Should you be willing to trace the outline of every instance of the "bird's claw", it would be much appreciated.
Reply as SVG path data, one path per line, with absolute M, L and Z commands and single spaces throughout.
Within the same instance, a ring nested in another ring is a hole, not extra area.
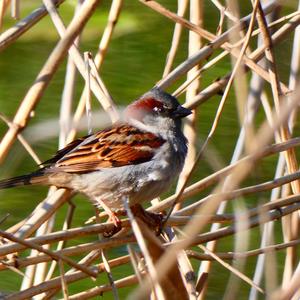
M 107 238 L 111 237 L 122 229 L 121 221 L 118 216 L 114 213 L 112 212 L 109 217 L 108 222 L 112 222 L 114 225 L 114 226 L 111 230 L 103 232 L 103 237 Z

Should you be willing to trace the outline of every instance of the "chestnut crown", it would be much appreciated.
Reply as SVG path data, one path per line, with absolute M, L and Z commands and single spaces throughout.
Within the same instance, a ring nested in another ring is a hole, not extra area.
M 166 118 L 170 118 L 175 120 L 180 119 L 187 116 L 192 113 L 189 109 L 185 108 L 179 104 L 178 100 L 173 96 L 167 93 L 156 87 L 155 87 L 130 105 L 128 107 L 125 112 L 125 117 L 134 119 L 142 122 L 145 116 L 157 116 Z

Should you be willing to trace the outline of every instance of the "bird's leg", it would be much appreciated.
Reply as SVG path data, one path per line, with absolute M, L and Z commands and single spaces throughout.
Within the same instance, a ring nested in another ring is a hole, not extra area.
M 136 204 L 130 207 L 132 212 L 135 216 L 139 218 L 152 229 L 155 231 L 156 235 L 158 235 L 162 232 L 163 218 L 163 214 L 161 213 L 155 213 L 147 211 L 139 204 Z
M 107 238 L 112 236 L 121 230 L 122 226 L 121 225 L 121 221 L 120 219 L 115 212 L 110 209 L 102 200 L 98 198 L 97 201 L 108 215 L 108 219 L 107 222 L 111 222 L 114 224 L 114 228 L 111 230 L 103 233 L 103 236 Z

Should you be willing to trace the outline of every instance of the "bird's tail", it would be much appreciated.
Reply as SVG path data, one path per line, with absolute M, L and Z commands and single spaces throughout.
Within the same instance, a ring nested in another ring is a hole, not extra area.
M 28 185 L 37 184 L 47 184 L 47 176 L 44 175 L 44 172 L 41 172 L 39 169 L 39 171 L 29 174 L 15 177 L 7 179 L 1 180 L 0 181 L 0 189 L 12 188 L 13 187 Z

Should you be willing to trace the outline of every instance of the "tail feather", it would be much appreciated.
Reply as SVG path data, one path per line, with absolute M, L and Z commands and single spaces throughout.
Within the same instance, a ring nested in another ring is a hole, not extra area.
M 34 184 L 46 184 L 47 180 L 47 177 L 41 172 L 37 171 L 37 172 L 25 175 L 15 177 L 7 179 L 1 180 L 0 181 L 0 189 L 12 188 L 13 187 L 29 185 Z

